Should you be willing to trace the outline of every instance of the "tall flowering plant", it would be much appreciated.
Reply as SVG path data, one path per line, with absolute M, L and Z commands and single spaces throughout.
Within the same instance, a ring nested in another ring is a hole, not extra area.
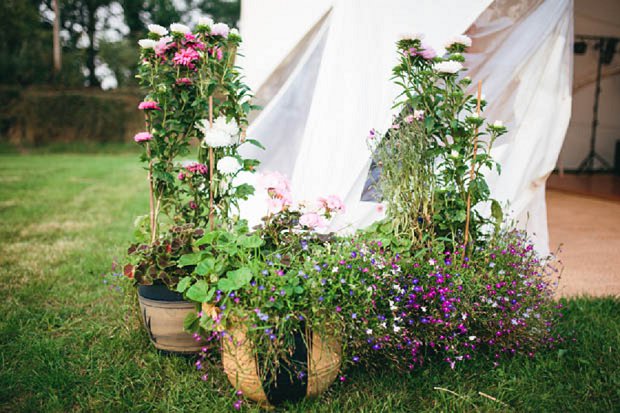
M 150 233 L 152 242 L 156 241 L 162 211 L 175 223 L 192 223 L 198 226 L 213 225 L 216 221 L 225 222 L 238 199 L 244 199 L 254 190 L 248 185 L 234 185 L 234 178 L 242 170 L 253 170 L 258 161 L 240 158 L 237 149 L 244 141 L 244 127 L 247 123 L 247 114 L 251 109 L 249 89 L 241 82 L 241 74 L 234 64 L 236 50 L 241 41 L 239 33 L 222 23 L 215 23 L 209 19 L 201 19 L 194 31 L 182 24 L 172 24 L 169 30 L 159 25 L 150 25 L 148 38 L 140 40 L 141 56 L 138 78 L 147 95 L 138 108 L 145 112 L 145 125 L 147 130 L 136 135 L 134 139 L 144 147 L 142 160 L 147 163 L 150 192 Z M 194 140 L 200 142 L 196 163 L 182 165 L 176 162 L 179 157 L 189 155 Z M 259 145 L 254 139 L 248 142 Z
M 174 286 L 184 271 L 177 266 L 179 258 L 191 250 L 192 236 L 180 236 L 177 227 L 185 228 L 183 233 L 201 234 L 204 228 L 234 229 L 237 219 L 235 212 L 239 200 L 245 199 L 255 191 L 251 185 L 238 183 L 237 177 L 242 171 L 252 172 L 258 164 L 257 160 L 241 158 L 237 149 L 244 144 L 260 145 L 258 141 L 244 138 L 248 112 L 254 108 L 248 87 L 242 82 L 240 70 L 234 64 L 236 50 L 241 41 L 239 33 L 226 25 L 202 18 L 193 31 L 183 24 L 175 23 L 168 29 L 158 25 L 149 25 L 148 38 L 140 40 L 141 62 L 137 78 L 148 94 L 138 108 L 144 112 L 146 130 L 135 135 L 134 140 L 144 148 L 141 159 L 147 165 L 150 215 L 138 223 L 145 227 L 137 242 L 129 248 L 130 262 L 124 270 L 127 275 L 142 284 L 149 284 L 156 280 L 162 281 L 169 286 Z M 194 149 L 196 161 L 180 162 L 179 158 L 190 155 Z M 166 253 L 165 265 L 159 265 L 162 255 Z
M 454 246 L 483 238 L 483 226 L 491 222 L 490 218 L 482 215 L 476 207 L 485 202 L 492 203 L 492 214 L 496 224 L 501 223 L 502 213 L 499 204 L 491 199 L 483 171 L 500 166 L 490 157 L 490 149 L 497 138 L 506 132 L 506 128 L 498 121 L 488 124 L 480 114 L 487 102 L 467 92 L 466 88 L 471 84 L 471 79 L 459 76 L 463 70 L 464 52 L 472 43 L 466 36 L 458 36 L 448 42 L 445 55 L 440 58 L 430 46 L 423 43 L 421 35 L 406 36 L 398 42 L 399 64 L 393 68 L 393 79 L 403 89 L 395 104 L 400 110 L 389 131 L 382 136 L 372 129 L 368 140 L 376 162 L 382 169 L 377 187 L 387 205 L 387 215 L 393 223 L 395 232 L 412 238 L 420 244 L 430 245 L 427 241 L 440 239 Z

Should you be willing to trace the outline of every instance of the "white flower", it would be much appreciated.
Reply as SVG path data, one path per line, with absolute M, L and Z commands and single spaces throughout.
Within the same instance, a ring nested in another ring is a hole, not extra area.
M 215 128 L 220 129 L 229 134 L 236 136 L 239 132 L 239 128 L 237 123 L 235 119 L 233 118 L 228 122 L 225 116 L 220 116 L 215 119 L 213 126 Z
M 428 309 L 424 306 L 423 306 L 421 307 L 420 307 L 423 312 L 426 312 L 427 310 Z
M 154 24 L 150 24 L 147 26 L 149 31 L 156 34 L 160 36 L 165 36 L 168 34 L 168 30 L 164 27 L 160 25 Z
M 454 61 L 445 61 L 443 62 L 435 63 L 434 68 L 437 72 L 454 74 L 461 70 L 463 66 L 460 62 Z
M 389 306 L 391 311 L 393 311 L 397 310 L 397 307 L 395 306 L 393 301 L 392 300 L 388 300 L 389 302 Z
M 227 37 L 229 33 L 230 29 L 228 25 L 224 23 L 217 23 L 212 26 L 211 30 L 211 34 L 214 35 L 219 35 L 223 37 Z
M 187 26 L 183 24 L 178 23 L 174 23 L 170 25 L 170 31 L 174 33 L 186 34 L 191 32 L 190 28 Z
M 401 327 L 396 325 L 393 326 L 393 330 L 396 334 L 397 333 L 401 330 Z
M 470 341 L 474 341 L 476 338 L 476 336 L 470 336 L 468 337 Z
M 197 122 L 195 126 L 200 130 L 204 137 L 204 145 L 211 147 L 224 147 L 233 145 L 238 143 L 239 128 L 235 120 L 233 118 L 229 123 L 224 116 L 220 116 L 215 121 L 212 128 L 207 119 L 203 119 Z
M 240 37 L 240 33 L 239 32 L 236 28 L 232 28 L 229 33 L 229 35 L 233 35 L 239 37 Z
M 154 49 L 157 43 L 157 41 L 150 39 L 140 39 L 138 42 L 141 48 L 146 49 Z
M 450 155 L 451 158 L 456 159 L 460 156 L 459 155 L 458 151 L 454 150 L 451 150 Z
M 238 159 L 234 157 L 230 156 L 226 156 L 222 158 L 217 162 L 217 169 L 220 173 L 225 174 L 234 174 L 240 170 L 242 166 Z
M 401 34 L 401 40 L 418 40 L 420 41 L 424 39 L 424 34 L 422 33 L 408 33 L 404 34 Z
M 459 35 L 451 38 L 446 42 L 444 47 L 447 49 L 456 44 L 458 44 L 462 45 L 466 47 L 470 47 L 472 43 L 472 39 L 467 36 L 463 35 Z
M 496 120 L 493 124 L 494 127 L 502 127 L 504 126 L 502 121 L 500 120 Z
M 373 331 L 372 329 L 367 329 L 366 332 L 367 335 L 372 335 Z
M 433 267 L 436 263 L 436 260 L 432 258 L 428 260 L 429 265 L 433 265 Z
M 333 267 L 332 269 L 332 273 L 337 273 L 339 272 L 339 268 L 337 267 Z
M 207 17 L 200 17 L 198 21 L 198 25 L 201 26 L 205 26 L 212 27 L 214 23 L 214 22 L 211 18 Z
M 387 326 L 386 322 L 383 322 L 378 325 L 383 329 L 386 329 L 387 327 Z

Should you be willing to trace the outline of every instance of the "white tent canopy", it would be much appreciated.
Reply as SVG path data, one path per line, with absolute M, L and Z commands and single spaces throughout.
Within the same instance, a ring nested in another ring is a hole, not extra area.
M 347 212 L 334 223 L 332 229 L 361 228 L 382 217 L 374 203 L 359 201 L 370 164 L 370 154 L 364 141 L 371 127 L 384 132 L 391 124 L 392 102 L 399 89 L 389 79 L 396 60 L 395 43 L 404 33 L 424 32 L 426 41 L 441 52 L 444 41 L 465 31 L 474 41 L 468 57 L 469 74 L 475 82 L 482 80 L 484 93 L 490 104 L 483 115 L 488 119 L 502 119 L 511 132 L 497 143 L 493 154 L 505 170 L 501 176 L 488 175 L 493 197 L 510 203 L 512 212 L 536 235 L 540 251 L 548 249 L 544 189 L 545 179 L 554 167 L 570 119 L 571 85 L 572 0 L 526 0 L 518 2 L 479 0 L 464 2 L 456 0 L 387 1 L 321 0 L 288 1 L 284 0 L 242 1 L 241 29 L 245 45 L 241 62 L 251 87 L 260 92 L 274 90 L 264 110 L 250 126 L 249 135 L 260 139 L 268 149 L 264 152 L 247 151 L 245 155 L 259 157 L 262 170 L 278 170 L 291 177 L 293 192 L 297 199 L 310 199 L 334 193 L 346 200 Z M 261 195 L 242 205 L 242 215 L 256 222 L 266 211 Z

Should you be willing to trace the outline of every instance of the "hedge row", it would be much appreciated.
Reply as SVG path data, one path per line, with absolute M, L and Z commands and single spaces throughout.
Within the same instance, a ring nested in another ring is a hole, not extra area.
M 18 87 L 6 86 L 0 88 L 0 140 L 6 140 L 13 145 L 21 147 L 41 146 L 52 143 L 93 142 L 103 143 L 114 142 L 128 142 L 135 133 L 144 127 L 143 114 L 136 108 L 142 96 L 138 91 L 129 90 L 121 91 L 105 91 L 84 89 L 74 90 L 62 90 L 39 88 L 22 89 Z

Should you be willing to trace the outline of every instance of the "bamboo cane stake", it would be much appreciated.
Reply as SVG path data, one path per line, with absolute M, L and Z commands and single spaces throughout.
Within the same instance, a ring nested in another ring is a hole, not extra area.
M 214 200 L 213 188 L 214 178 L 213 180 L 214 164 L 214 157 L 213 148 L 209 146 L 209 186 L 210 196 L 209 215 L 209 219 L 210 229 L 213 230 L 214 228 L 213 216 L 214 216 L 213 200 Z M 209 98 L 209 120 L 210 128 L 214 127 L 213 126 L 213 98 L 211 95 Z
M 471 203 L 471 192 L 472 191 L 468 190 L 467 202 L 466 219 L 465 235 L 463 252 L 461 253 L 464 258 L 466 250 L 468 241 L 469 231 Z M 476 126 L 475 131 L 474 142 L 473 155 L 470 172 L 470 184 L 474 180 L 475 176 L 475 163 L 477 151 L 478 135 L 478 126 Z M 476 112 L 478 117 L 480 116 L 481 96 L 481 92 L 482 82 L 479 80 L 477 90 L 477 101 Z
M 149 184 L 149 211 L 151 238 L 151 243 L 155 243 L 156 233 L 156 225 L 155 220 L 156 214 L 154 202 L 154 196 L 153 175 L 152 171 L 153 167 L 153 161 L 152 161 L 150 144 L 147 140 L 146 145 L 146 155 L 149 160 L 148 167 L 147 179 Z M 148 115 L 146 110 L 145 113 L 145 124 L 146 130 L 150 132 L 150 124 Z

